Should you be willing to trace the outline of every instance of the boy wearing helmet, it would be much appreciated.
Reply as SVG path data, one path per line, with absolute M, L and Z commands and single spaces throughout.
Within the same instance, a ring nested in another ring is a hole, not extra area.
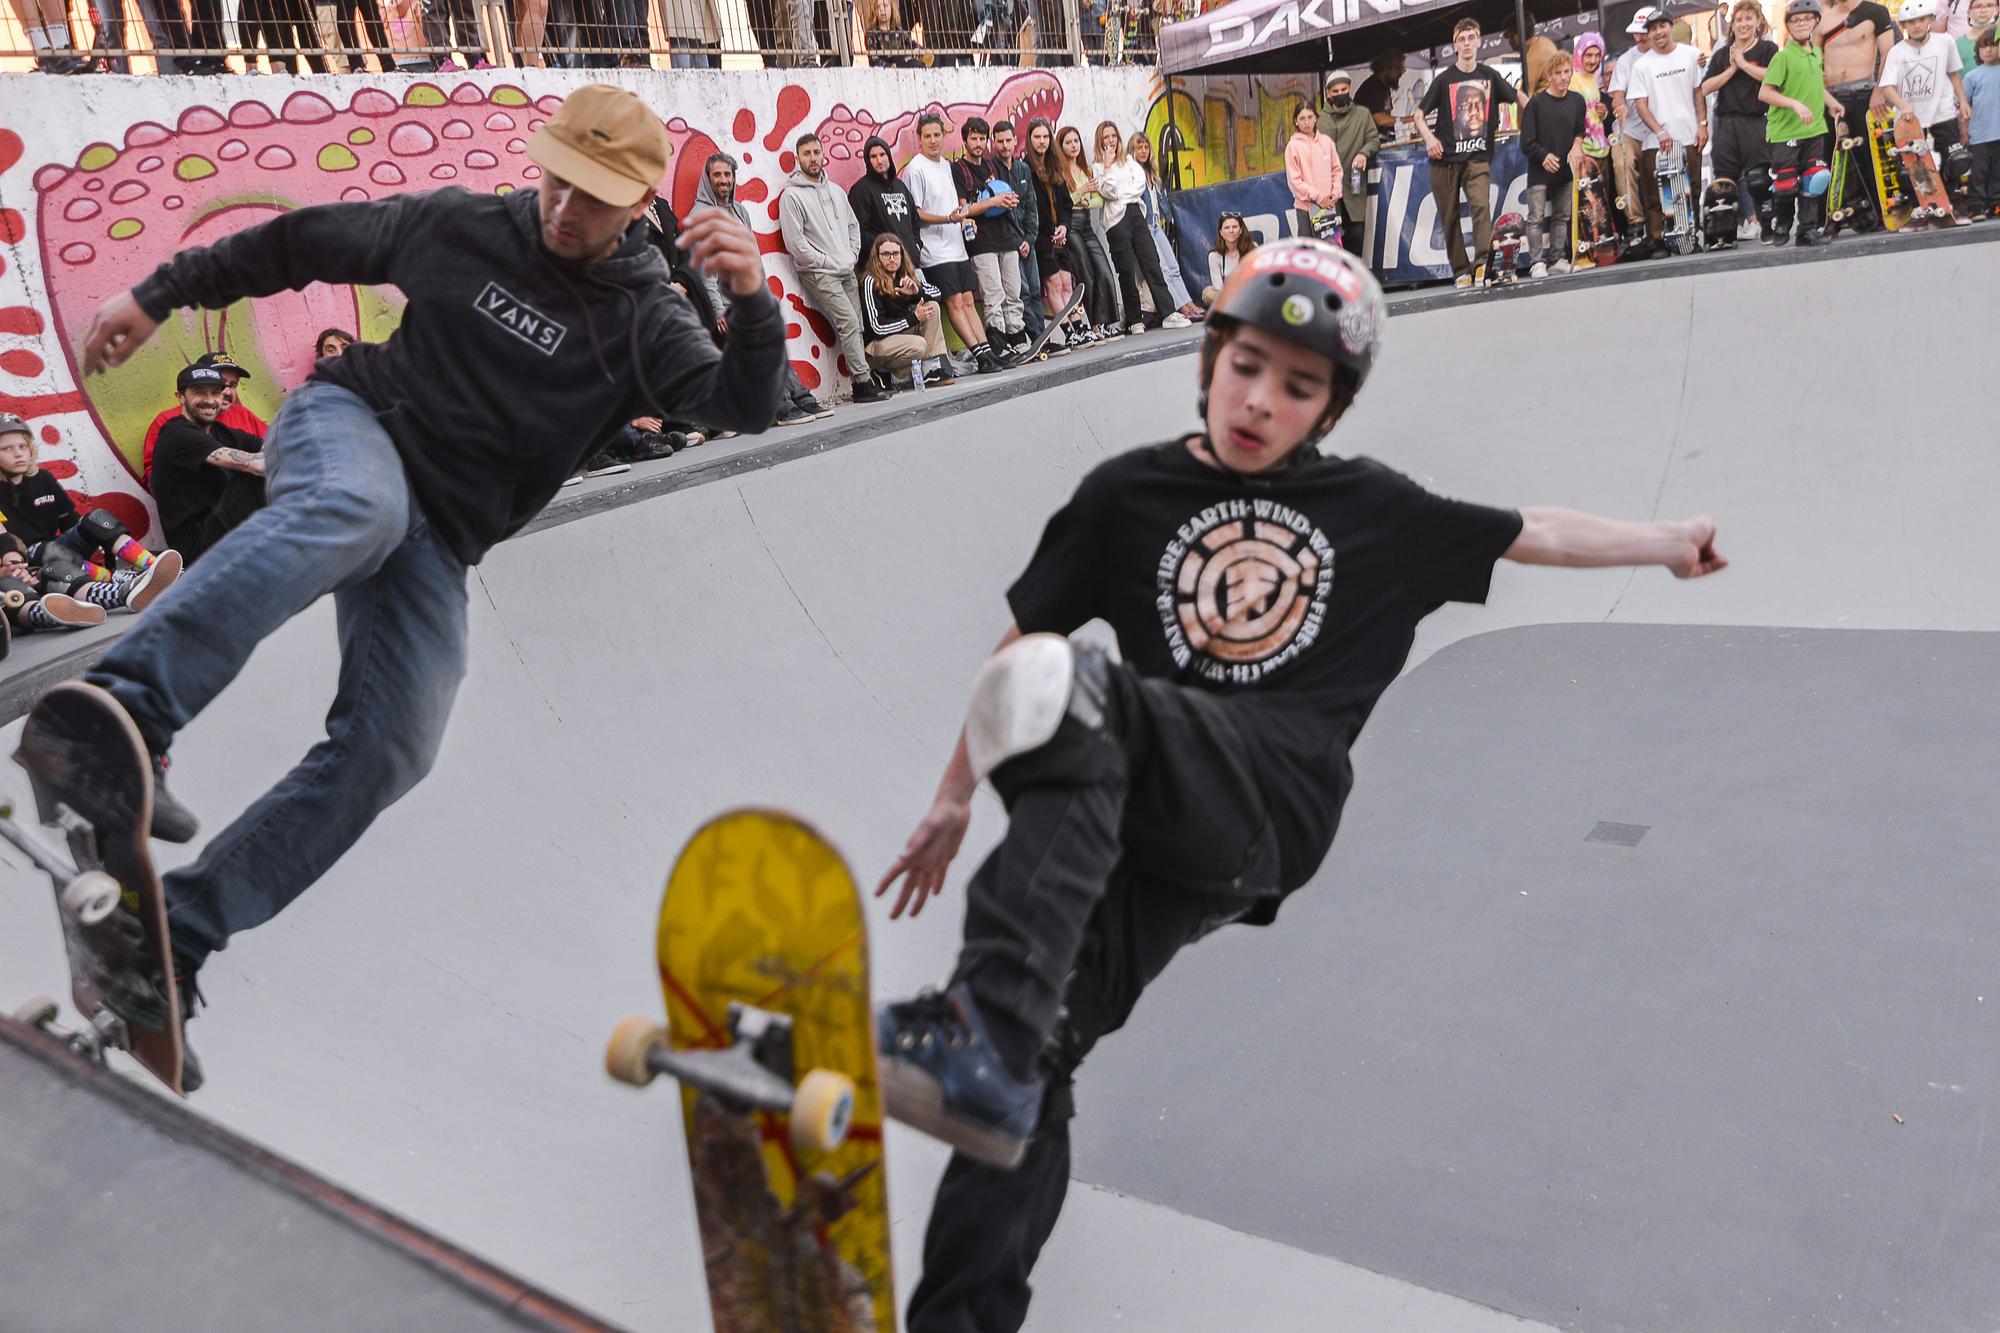
M 1793 221 L 1797 218 L 1797 242 L 1802 246 L 1824 243 L 1817 232 L 1824 206 L 1824 185 L 1818 183 L 1827 171 L 1824 142 L 1830 117 L 1837 122 L 1843 116 L 1841 104 L 1825 87 L 1822 52 L 1812 41 L 1820 19 L 1820 0 L 1789 0 L 1786 11 L 1786 41 L 1768 65 L 1758 97 L 1767 106 L 1766 135 L 1770 147 L 1771 183 L 1775 229 L 1770 242 L 1781 247 L 1792 239 Z
M 1905 37 L 1891 49 L 1883 64 L 1877 98 L 1897 111 L 1910 110 L 1929 134 L 1938 160 L 1942 162 L 1951 149 L 1965 142 L 1971 111 L 1963 86 L 1963 62 L 1956 42 L 1936 30 L 1938 17 L 1938 0 L 1904 0 L 1899 13 Z
M 1506 510 L 1441 498 L 1377 461 L 1321 454 L 1315 443 L 1342 419 L 1371 369 L 1386 311 L 1379 286 L 1361 262 L 1329 244 L 1299 237 L 1257 249 L 1229 277 L 1212 311 L 1199 367 L 1204 431 L 1116 455 L 1094 469 L 1047 525 L 1036 553 L 1008 593 L 1014 622 L 975 681 L 966 724 L 931 808 L 876 891 L 904 882 L 890 915 L 914 914 L 940 887 L 967 828 L 974 786 L 989 775 L 1010 812 L 1007 834 L 968 882 L 963 948 L 947 989 L 883 1007 L 877 1022 L 887 1112 L 958 1147 L 937 1196 L 909 1328 L 1000 1327 L 1025 1317 L 1028 1271 L 1055 1222 L 1067 1181 L 1070 1076 L 1097 1039 L 1123 1024 L 1141 992 L 1180 949 L 1227 923 L 1270 924 L 1285 896 L 1312 878 L 1329 848 L 1352 777 L 1347 753 L 1382 692 L 1401 672 L 1419 620 L 1446 601 L 1483 602 L 1495 559 L 1577 566 L 1660 564 L 1687 578 L 1722 569 L 1710 519 L 1632 524 L 1559 509 Z M 1098 617 L 1118 633 L 1122 663 L 1063 636 Z

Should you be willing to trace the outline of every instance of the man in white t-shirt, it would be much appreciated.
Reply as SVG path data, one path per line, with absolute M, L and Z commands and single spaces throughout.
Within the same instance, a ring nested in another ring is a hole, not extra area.
M 918 121 L 919 155 L 906 165 L 901 175 L 914 198 L 919 222 L 919 256 L 924 277 L 943 295 L 946 314 L 972 359 L 978 373 L 996 373 L 1004 368 L 989 347 L 976 304 L 977 277 L 966 248 L 963 226 L 967 214 L 960 200 L 951 165 L 942 155 L 946 124 L 941 116 L 929 112 Z
M 1674 42 L 1672 18 L 1662 11 L 1648 18 L 1645 53 L 1635 62 L 1627 91 L 1627 104 L 1643 124 L 1637 183 L 1645 209 L 1648 243 L 1659 248 L 1666 228 L 1657 175 L 1660 155 L 1679 153 L 1687 165 L 1689 195 L 1677 205 L 1684 210 L 1693 208 L 1702 190 L 1702 153 L 1708 141 L 1707 106 L 1699 91 L 1705 65 L 1695 46 Z
M 1630 103 L 1628 92 L 1632 70 L 1647 50 L 1644 36 L 1648 22 L 1657 10 L 1643 5 L 1634 15 L 1625 32 L 1639 39 L 1637 44 L 1620 55 L 1610 68 L 1605 85 L 1617 123 L 1618 140 L 1614 147 L 1612 163 L 1619 198 L 1628 221 L 1635 224 L 1644 224 L 1644 214 L 1636 184 L 1637 158 L 1644 132 L 1643 122 L 1639 121 Z M 1627 257 L 1642 257 L 1643 252 Z
M 1891 49 L 1883 64 L 1877 90 L 1878 99 L 1897 110 L 1909 109 L 1929 134 L 1940 163 L 1953 147 L 1965 142 L 1971 107 L 1964 93 L 1962 74 L 1963 63 L 1956 41 L 1938 31 L 1938 0 L 1904 0 L 1899 15 L 1905 37 Z

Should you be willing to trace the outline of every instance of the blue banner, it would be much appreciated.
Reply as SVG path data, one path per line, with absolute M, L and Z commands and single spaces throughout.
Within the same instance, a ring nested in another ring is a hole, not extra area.
M 1383 149 L 1369 173 L 1369 214 L 1363 253 L 1384 286 L 1404 286 L 1452 278 L 1429 180 L 1429 163 L 1421 144 Z M 1283 172 L 1172 193 L 1170 199 L 1176 225 L 1176 253 L 1190 288 L 1197 292 L 1209 283 L 1209 259 L 1219 218 L 1225 210 L 1240 213 L 1261 243 L 1297 233 L 1297 220 Z M 1499 140 L 1491 163 L 1493 220 L 1509 212 L 1526 216 L 1527 166 L 1516 137 Z M 1462 210 L 1461 230 L 1471 251 L 1471 219 Z

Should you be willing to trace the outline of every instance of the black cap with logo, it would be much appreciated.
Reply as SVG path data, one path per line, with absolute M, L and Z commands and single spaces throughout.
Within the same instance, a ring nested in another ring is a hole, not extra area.
M 198 362 L 180 370 L 176 380 L 176 392 L 183 392 L 193 387 L 205 385 L 221 388 L 226 385 L 226 378 L 220 369 Z

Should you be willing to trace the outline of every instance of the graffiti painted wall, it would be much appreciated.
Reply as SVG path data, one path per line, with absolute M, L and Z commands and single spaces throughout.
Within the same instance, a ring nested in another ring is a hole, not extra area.
M 78 351 L 94 311 L 172 255 L 303 205 L 443 187 L 502 192 L 532 187 L 540 171 L 525 156 L 526 139 L 584 73 L 513 69 L 462 75 L 226 78 L 222 79 L 0 76 L 0 410 L 29 417 L 40 437 L 44 463 L 86 507 L 107 506 L 140 534 L 153 526 L 137 477 L 146 425 L 172 402 L 173 375 L 204 351 L 229 351 L 249 372 L 242 400 L 267 421 L 310 368 L 313 336 L 330 325 L 379 341 L 397 327 L 404 299 L 395 289 L 320 285 L 215 311 L 179 311 L 124 368 L 82 381 Z M 1148 123 L 1157 83 L 1148 70 L 603 71 L 593 75 L 629 85 L 660 113 L 675 151 L 665 192 L 683 217 L 693 202 L 705 159 L 718 150 L 738 158 L 739 199 L 753 218 L 773 289 L 788 311 L 792 363 L 809 387 L 832 386 L 838 352 L 830 322 L 806 304 L 780 237 L 777 204 L 800 132 L 814 130 L 828 147 L 830 175 L 845 188 L 860 176 L 863 140 L 878 133 L 895 146 L 899 163 L 915 155 L 917 116 L 940 110 L 954 127 L 970 114 L 1024 125 L 1035 115 L 1087 127 L 1107 118 L 1132 127 Z

